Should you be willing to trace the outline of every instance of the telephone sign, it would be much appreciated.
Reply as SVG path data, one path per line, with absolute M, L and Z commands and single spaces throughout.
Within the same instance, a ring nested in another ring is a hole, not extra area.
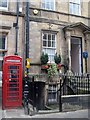
M 14 55 L 12 56 L 5 56 L 3 60 L 3 65 L 2 80 L 2 109 L 9 108 L 19 107 L 22 106 L 22 58 L 18 56 Z

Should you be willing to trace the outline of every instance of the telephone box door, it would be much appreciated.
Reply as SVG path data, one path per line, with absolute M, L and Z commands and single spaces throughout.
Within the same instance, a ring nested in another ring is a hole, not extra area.
M 22 105 L 22 59 L 20 57 L 16 56 L 9 56 L 4 58 L 3 69 L 3 74 L 2 79 L 3 77 L 2 88 L 2 107 L 3 109 L 8 108 L 18 107 Z

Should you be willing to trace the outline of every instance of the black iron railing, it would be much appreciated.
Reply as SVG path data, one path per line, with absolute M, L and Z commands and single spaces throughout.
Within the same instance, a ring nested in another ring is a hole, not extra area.
M 81 75 L 78 74 L 76 75 L 67 74 L 69 75 L 64 75 L 62 76 L 62 80 L 61 85 L 62 83 L 62 90 L 61 88 L 62 92 L 62 95 L 71 95 L 76 94 L 74 95 L 83 94 L 90 94 L 90 75 L 89 74 Z

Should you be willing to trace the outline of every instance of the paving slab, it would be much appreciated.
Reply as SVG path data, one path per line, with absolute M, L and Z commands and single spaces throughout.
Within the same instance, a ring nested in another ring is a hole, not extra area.
M 69 112 L 63 112 L 53 111 L 55 110 L 51 111 L 47 111 L 47 112 L 43 110 L 38 112 L 38 113 L 31 115 L 33 116 L 27 115 L 24 114 L 24 109 L 23 108 L 21 109 L 15 109 L 1 110 L 0 108 L 0 119 L 5 118 L 88 118 L 89 116 L 89 114 L 88 109 L 82 110 L 73 111 Z

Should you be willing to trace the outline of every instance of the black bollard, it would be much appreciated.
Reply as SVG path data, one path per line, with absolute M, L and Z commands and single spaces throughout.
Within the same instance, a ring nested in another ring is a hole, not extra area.
M 28 86 L 28 77 L 25 77 L 24 92 L 24 111 L 27 116 L 29 113 L 28 100 L 29 87 Z

